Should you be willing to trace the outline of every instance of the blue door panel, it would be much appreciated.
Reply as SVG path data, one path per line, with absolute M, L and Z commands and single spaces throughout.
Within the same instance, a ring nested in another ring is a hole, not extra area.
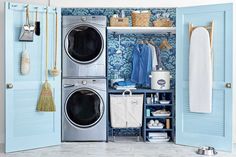
M 200 146 L 210 145 L 222 150 L 231 151 L 232 149 L 232 88 L 225 88 L 225 83 L 232 83 L 232 4 L 222 4 L 220 5 L 215 5 L 194 7 L 182 8 L 177 8 L 177 41 L 176 68 L 177 66 L 176 75 L 176 107 L 177 105 L 176 114 L 176 143 L 185 145 Z M 190 112 L 189 105 L 189 23 L 191 23 L 195 26 L 208 26 L 214 20 L 213 46 L 213 96 L 212 113 L 209 114 L 195 113 Z
M 5 5 L 5 83 L 13 83 L 13 89 L 5 89 L 5 151 L 9 152 L 30 149 L 54 145 L 61 144 L 61 76 L 54 78 L 49 76 L 49 82 L 51 85 L 56 106 L 56 112 L 37 112 L 36 109 L 37 102 L 40 94 L 42 83 L 44 82 L 45 64 L 45 16 L 45 6 L 41 6 L 29 5 L 30 15 L 30 23 L 34 23 L 36 7 L 39 9 L 39 18 L 41 26 L 41 36 L 34 36 L 34 42 L 19 42 L 18 38 L 20 34 L 22 25 L 25 23 L 25 8 L 26 4 L 19 4 L 6 2 Z M 52 68 L 54 48 L 55 38 L 55 8 L 49 7 L 49 56 L 49 68 Z M 30 55 L 30 73 L 27 75 L 21 75 L 20 70 L 20 63 L 21 53 L 26 48 Z M 59 46 L 58 48 L 58 67 L 61 67 L 61 51 Z M 59 33 L 58 38 L 59 45 L 60 45 L 60 35 Z M 58 10 L 58 15 L 60 15 L 60 10 Z M 59 18 L 59 24 L 60 22 L 60 16 Z

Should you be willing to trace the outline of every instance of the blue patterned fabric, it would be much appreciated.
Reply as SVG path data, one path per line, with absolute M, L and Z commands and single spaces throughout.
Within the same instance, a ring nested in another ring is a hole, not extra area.
M 131 78 L 132 66 L 132 56 L 133 46 L 141 40 L 152 40 L 158 47 L 164 39 L 167 39 L 173 49 L 167 50 L 160 50 L 160 56 L 162 63 L 163 69 L 169 70 L 173 78 L 171 81 L 171 88 L 175 88 L 175 63 L 176 59 L 175 55 L 176 51 L 176 38 L 175 34 L 129 34 L 121 35 L 121 48 L 122 53 L 116 53 L 119 43 L 118 35 L 114 34 L 107 34 L 107 54 L 108 58 L 107 63 L 108 80 L 112 79 L 116 75 L 114 74 L 118 74 L 123 78 L 127 79 L 127 80 Z M 157 19 L 155 15 L 160 14 L 164 14 L 168 13 L 170 18 L 173 22 L 173 26 L 177 25 L 176 24 L 176 8 L 151 8 L 153 9 L 147 8 L 121 8 L 123 9 L 118 8 L 62 8 L 62 15 L 66 16 L 73 15 L 98 15 L 107 16 L 108 21 L 106 22 L 109 27 L 109 20 L 111 16 L 115 13 L 119 13 L 124 9 L 126 15 L 129 19 L 129 24 L 131 27 L 131 11 L 136 10 L 150 10 L 152 15 L 150 21 L 150 23 Z M 129 136 L 132 135 L 138 135 L 138 129 L 115 129 L 114 134 L 118 136 L 121 135 Z M 108 131 L 111 133 L 111 130 Z

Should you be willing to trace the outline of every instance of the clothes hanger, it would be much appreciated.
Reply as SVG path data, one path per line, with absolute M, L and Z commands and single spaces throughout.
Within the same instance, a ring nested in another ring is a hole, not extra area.
M 144 44 L 149 44 L 149 41 L 148 40 L 144 40 Z
M 164 49 L 165 48 L 169 50 L 170 49 L 172 49 L 172 47 L 169 43 L 167 39 L 164 39 L 159 47 L 160 49 Z
M 154 46 L 155 46 L 155 44 L 151 38 L 149 41 L 149 43 Z
M 138 42 L 136 43 L 140 44 L 144 44 L 144 41 L 142 40 L 138 40 Z

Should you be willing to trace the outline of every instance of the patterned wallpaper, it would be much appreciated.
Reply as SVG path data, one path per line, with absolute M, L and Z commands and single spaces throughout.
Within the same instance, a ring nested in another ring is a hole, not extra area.
M 169 18 L 175 23 L 173 25 L 175 26 L 176 13 L 176 9 L 174 8 L 167 8 L 169 9 L 163 8 L 142 8 L 143 9 L 137 8 L 62 8 L 62 15 L 68 16 L 69 15 L 74 15 L 72 16 L 80 15 L 78 16 L 85 15 L 98 15 L 107 16 L 108 22 L 108 26 L 110 17 L 114 14 L 120 14 L 122 9 L 123 11 L 124 9 L 125 15 L 130 19 L 129 21 L 131 26 L 131 12 L 134 10 L 150 10 L 152 15 L 151 18 L 150 23 L 156 19 L 156 15 L 159 14 L 162 16 L 164 16 L 167 14 L 169 14 Z
M 121 77 L 126 79 L 130 79 L 131 74 L 132 70 L 132 53 L 134 44 L 138 43 L 141 40 L 152 40 L 155 44 L 159 46 L 161 44 L 162 40 L 167 39 L 172 47 L 172 49 L 168 50 L 163 49 L 161 52 L 161 58 L 162 64 L 165 70 L 169 70 L 170 71 L 173 78 L 175 78 L 175 35 L 172 34 L 168 35 L 167 34 L 159 35 L 154 34 L 144 35 L 143 34 L 139 35 L 129 34 L 121 35 L 121 49 L 122 53 L 116 53 L 119 43 L 118 35 L 108 34 L 108 41 L 107 39 L 108 47 L 108 79 L 113 78 L 115 73 L 118 73 Z M 174 79 L 171 82 L 171 87 L 174 88 Z
M 133 45 L 137 43 L 141 40 L 152 40 L 156 45 L 160 46 L 162 40 L 167 39 L 173 49 L 167 50 L 161 50 L 161 58 L 164 69 L 170 71 L 173 78 L 171 81 L 171 87 L 174 88 L 175 86 L 175 57 L 176 49 L 175 45 L 176 40 L 176 36 L 172 34 L 129 34 L 121 35 L 121 49 L 122 53 L 118 54 L 116 52 L 118 48 L 119 42 L 118 35 L 112 34 L 107 34 L 107 42 L 108 64 L 108 78 L 109 80 L 114 77 L 114 73 L 118 73 L 122 78 L 129 79 L 131 75 L 132 63 L 132 55 Z M 130 26 L 131 24 L 131 19 L 130 15 L 132 10 L 147 10 L 147 8 L 121 8 L 123 9 L 117 8 L 62 8 L 62 15 L 66 16 L 71 15 L 100 15 L 107 16 L 108 20 L 108 27 L 109 25 L 109 19 L 114 13 L 119 14 L 124 9 L 126 16 L 130 18 Z M 151 18 L 150 23 L 156 19 L 157 14 L 165 16 L 167 14 L 169 14 L 169 18 L 174 21 L 173 25 L 175 26 L 176 22 L 176 10 L 173 8 L 164 9 L 166 8 L 157 9 L 153 8 L 149 9 L 152 14 Z M 114 132 L 115 135 L 138 135 L 138 129 L 115 129 Z

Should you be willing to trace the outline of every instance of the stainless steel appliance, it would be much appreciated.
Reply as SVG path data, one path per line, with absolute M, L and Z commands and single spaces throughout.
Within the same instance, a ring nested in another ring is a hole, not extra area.
M 106 122 L 107 124 L 106 91 L 106 79 L 64 79 L 62 85 L 63 85 L 62 100 L 63 104 L 62 111 L 62 141 L 107 141 L 107 127 Z
M 90 78 L 97 77 L 106 77 L 106 16 L 63 16 L 62 20 L 63 35 L 62 40 L 63 38 L 63 63 L 62 67 L 63 73 L 63 77 L 65 78 L 92 77 Z

